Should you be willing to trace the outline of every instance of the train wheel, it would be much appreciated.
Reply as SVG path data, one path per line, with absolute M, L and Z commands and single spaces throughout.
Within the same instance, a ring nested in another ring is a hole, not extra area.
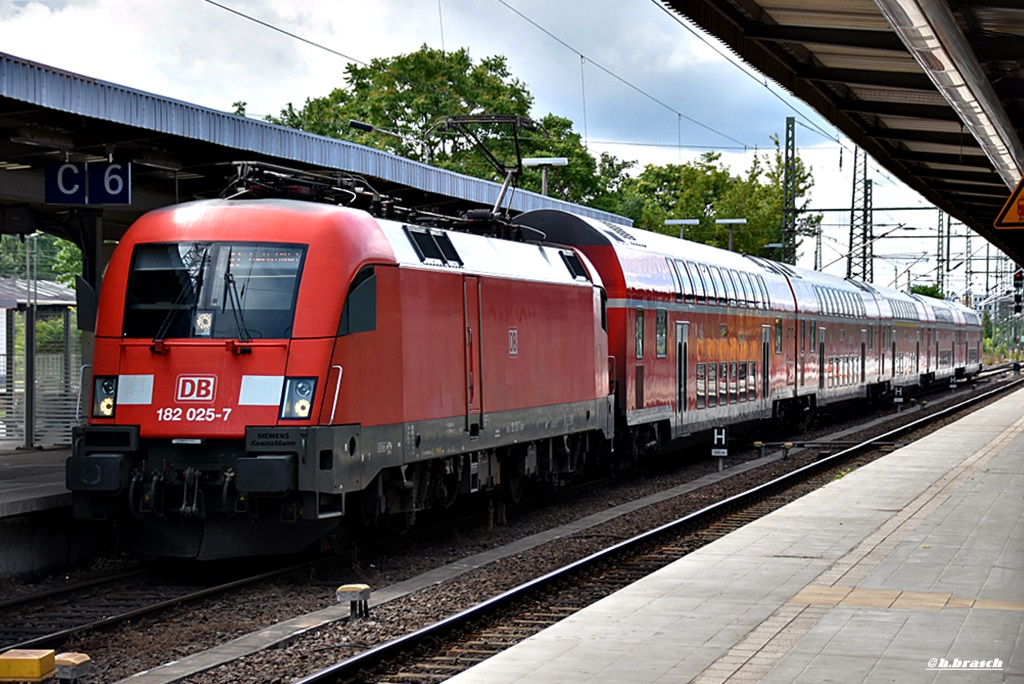
M 343 517 L 337 526 L 329 535 L 328 540 L 331 549 L 334 554 L 338 556 L 342 556 L 350 549 L 353 539 L 355 530 L 353 522 L 347 517 Z
M 501 490 L 503 498 L 506 502 L 513 504 L 520 504 L 527 486 L 527 477 L 519 472 L 519 469 L 513 464 L 505 462 L 502 464 L 501 481 Z

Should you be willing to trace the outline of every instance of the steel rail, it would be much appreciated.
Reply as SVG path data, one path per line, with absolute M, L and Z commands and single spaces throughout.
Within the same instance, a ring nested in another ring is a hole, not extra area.
M 546 585 L 608 560 L 618 554 L 651 542 L 660 536 L 687 526 L 700 526 L 719 518 L 733 509 L 749 505 L 874 446 L 877 442 L 886 441 L 962 410 L 972 405 L 1021 385 L 1023 378 L 975 395 L 964 401 L 936 411 L 902 426 L 843 450 L 704 508 L 597 552 L 563 567 L 531 580 L 440 621 L 375 647 L 294 681 L 292 684 L 321 684 L 355 678 L 360 671 L 368 671 L 413 650 L 426 641 L 460 629 Z

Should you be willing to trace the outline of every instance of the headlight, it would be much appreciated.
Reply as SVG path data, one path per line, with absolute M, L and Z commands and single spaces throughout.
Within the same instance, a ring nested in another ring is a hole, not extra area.
M 92 416 L 96 418 L 113 418 L 116 405 L 117 377 L 107 377 L 96 377 L 94 380 L 94 385 L 92 407 Z
M 280 419 L 306 419 L 310 417 L 317 379 L 313 378 L 286 378 L 281 406 Z

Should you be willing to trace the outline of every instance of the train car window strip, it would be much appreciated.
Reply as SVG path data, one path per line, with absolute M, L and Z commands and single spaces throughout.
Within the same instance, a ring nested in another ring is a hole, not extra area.
M 738 367 L 738 399 L 741 404 L 747 401 L 747 393 L 748 389 L 747 378 L 747 361 L 740 361 Z

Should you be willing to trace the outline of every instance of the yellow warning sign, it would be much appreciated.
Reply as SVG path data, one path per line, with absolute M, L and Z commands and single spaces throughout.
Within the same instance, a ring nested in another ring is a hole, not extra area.
M 993 223 L 995 229 L 1017 229 L 1024 228 L 1024 178 L 1023 176 Z

